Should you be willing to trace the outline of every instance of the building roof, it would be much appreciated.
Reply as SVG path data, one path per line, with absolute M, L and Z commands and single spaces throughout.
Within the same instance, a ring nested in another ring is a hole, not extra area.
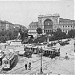
M 59 22 L 75 22 L 75 20 L 67 19 L 59 18 Z
M 0 23 L 5 24 L 10 24 L 16 27 L 23 27 L 27 29 L 25 26 L 18 24 L 14 24 L 8 21 L 4 20 L 0 20 Z
M 40 15 L 37 17 L 51 17 L 49 16 L 54 17 L 56 16 L 59 17 L 61 16 L 57 13 L 53 14 L 52 14 Z
M 9 24 L 14 25 L 10 22 L 5 20 L 0 20 L 1 23 L 5 24 Z
M 31 22 L 29 26 L 38 26 L 38 22 Z

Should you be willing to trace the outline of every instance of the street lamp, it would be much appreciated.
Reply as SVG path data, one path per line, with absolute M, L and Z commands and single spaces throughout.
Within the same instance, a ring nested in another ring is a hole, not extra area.
M 41 49 L 41 62 L 40 73 L 41 75 L 43 73 L 42 68 L 42 46 Z

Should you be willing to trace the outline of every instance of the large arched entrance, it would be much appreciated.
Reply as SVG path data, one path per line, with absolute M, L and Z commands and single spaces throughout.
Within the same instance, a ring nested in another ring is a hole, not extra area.
M 49 19 L 46 19 L 44 22 L 44 33 L 51 33 L 53 29 L 53 21 Z

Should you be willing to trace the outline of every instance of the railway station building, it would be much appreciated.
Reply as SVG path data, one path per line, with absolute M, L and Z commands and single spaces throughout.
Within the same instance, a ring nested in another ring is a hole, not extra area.
M 58 14 L 51 14 L 47 15 L 39 15 L 38 18 L 38 22 L 31 22 L 28 29 L 30 30 L 28 32 L 31 36 L 32 34 L 35 38 L 37 35 L 36 29 L 39 27 L 42 29 L 43 34 L 46 34 L 48 32 L 54 32 L 58 29 L 56 28 L 59 28 L 63 31 L 61 32 L 65 32 L 67 35 L 68 31 L 72 30 L 70 29 L 75 29 L 75 20 L 68 19 L 60 18 L 60 15 Z

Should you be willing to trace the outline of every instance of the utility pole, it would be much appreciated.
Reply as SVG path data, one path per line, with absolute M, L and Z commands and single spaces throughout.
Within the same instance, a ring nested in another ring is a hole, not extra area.
M 40 74 L 43 74 L 42 67 L 42 46 L 41 48 L 41 63 Z

